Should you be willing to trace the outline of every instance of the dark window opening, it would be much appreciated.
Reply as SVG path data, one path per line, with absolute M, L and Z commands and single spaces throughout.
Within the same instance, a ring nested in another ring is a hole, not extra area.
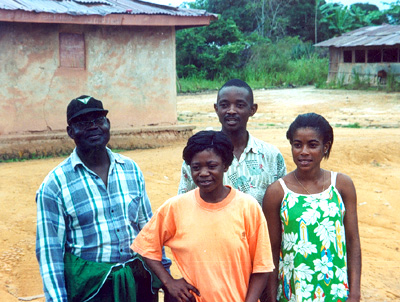
M 377 49 L 371 49 L 373 50 L 368 50 L 368 63 L 377 63 L 381 62 L 381 50 Z
M 59 33 L 59 45 L 60 63 L 60 67 L 75 68 L 85 68 L 85 49 L 84 36 L 83 34 L 67 33 Z
M 383 62 L 398 62 L 398 50 L 397 48 L 394 48 L 390 49 L 383 49 Z
M 355 50 L 355 62 L 358 63 L 365 63 L 365 50 Z
M 350 50 L 346 50 L 348 51 L 343 51 L 343 62 L 346 63 L 352 63 L 352 51 Z

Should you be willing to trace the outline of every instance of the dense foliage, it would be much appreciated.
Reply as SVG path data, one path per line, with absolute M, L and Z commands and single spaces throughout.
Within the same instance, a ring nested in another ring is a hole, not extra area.
M 314 43 L 325 40 L 351 30 L 370 25 L 378 25 L 383 23 L 400 24 L 400 0 L 391 3 L 389 9 L 381 11 L 375 5 L 356 3 L 348 7 L 338 3 L 328 3 L 324 0 L 198 0 L 194 2 L 184 3 L 183 6 L 191 8 L 202 9 L 218 14 L 219 18 L 206 27 L 192 28 L 176 31 L 178 84 L 180 91 L 207 89 L 234 77 L 244 79 L 256 87 L 263 87 L 313 84 L 319 86 L 326 80 L 328 69 L 327 50 L 314 47 Z

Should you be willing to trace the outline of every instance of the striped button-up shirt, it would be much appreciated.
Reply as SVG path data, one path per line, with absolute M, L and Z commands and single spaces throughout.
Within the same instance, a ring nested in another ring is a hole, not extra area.
M 266 190 L 269 185 L 286 174 L 286 166 L 282 155 L 278 149 L 274 146 L 258 139 L 249 134 L 248 144 L 238 160 L 235 156 L 232 163 L 225 175 L 223 181 L 225 185 L 229 185 L 239 190 L 252 196 L 261 204 Z M 181 170 L 181 175 L 178 194 L 182 194 L 196 188 L 191 176 L 190 166 L 183 162 Z
M 152 215 L 151 206 L 146 192 L 143 174 L 135 162 L 128 158 L 107 149 L 110 160 L 107 187 L 98 175 L 86 167 L 80 159 L 75 149 L 71 155 L 48 174 L 36 194 L 37 210 L 37 229 L 36 252 L 44 285 L 46 301 L 67 301 L 64 276 L 64 251 L 69 252 L 86 260 L 99 262 L 122 263 L 130 259 L 134 254 L 130 246 L 139 232 L 150 219 Z M 164 256 L 163 263 L 168 270 L 171 262 Z

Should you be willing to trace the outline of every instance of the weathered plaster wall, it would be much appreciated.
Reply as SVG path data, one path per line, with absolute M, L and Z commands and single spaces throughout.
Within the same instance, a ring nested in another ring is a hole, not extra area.
M 357 75 L 361 81 L 369 81 L 373 85 L 378 84 L 378 79 L 377 74 L 379 70 L 385 70 L 387 74 L 393 76 L 398 80 L 400 79 L 400 63 L 383 63 L 385 62 L 377 63 L 343 63 L 342 50 L 341 48 L 337 48 L 331 47 L 329 53 L 330 57 L 330 61 L 328 78 L 328 82 L 335 81 L 343 82 L 343 84 L 349 84 L 354 80 Z
M 340 63 L 337 75 L 338 78 L 342 77 L 345 83 L 349 83 L 354 80 L 355 76 L 359 76 L 361 81 L 362 80 L 368 81 L 372 84 L 377 84 L 378 79 L 377 74 L 379 70 L 385 70 L 387 73 L 399 78 L 400 72 L 400 63 L 352 63 L 354 64 L 346 63 Z
M 75 145 L 72 139 L 68 137 L 66 131 L 51 131 L 51 132 L 31 134 L 15 135 L 6 135 L 0 136 L 0 162 L 12 159 L 24 159 L 37 158 L 43 156 L 58 156 L 68 154 L 72 151 Z M 159 147 L 164 146 L 177 141 L 186 141 L 193 133 L 194 126 L 167 125 L 169 126 L 160 126 L 136 127 L 123 130 L 115 130 L 111 129 L 111 138 L 108 147 L 115 149 L 142 149 Z
M 175 31 L 173 27 L 133 27 L 74 25 L 29 24 L 0 22 L 0 135 L 62 130 L 66 128 L 66 107 L 71 99 L 84 94 L 88 94 L 102 100 L 105 108 L 110 110 L 109 116 L 114 130 L 145 125 L 167 125 L 176 123 Z M 76 33 L 83 33 L 85 38 L 86 60 L 86 69 L 59 68 L 59 32 Z

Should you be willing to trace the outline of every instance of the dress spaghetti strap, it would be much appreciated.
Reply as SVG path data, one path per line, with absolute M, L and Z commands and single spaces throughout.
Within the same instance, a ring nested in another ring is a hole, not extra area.
M 331 186 L 336 187 L 337 172 L 335 172 L 331 171 Z
M 279 181 L 279 182 L 282 187 L 282 188 L 284 191 L 284 195 L 285 195 L 287 194 L 289 190 L 286 185 L 283 179 L 281 178 L 277 180 Z
M 336 188 L 337 172 L 331 171 L 330 170 L 331 179 L 331 183 L 329 187 L 322 192 L 321 193 L 325 192 L 327 190 L 332 186 Z M 300 193 L 296 193 L 289 189 L 288 188 L 285 183 L 283 179 L 283 178 L 278 179 L 278 180 L 281 186 L 284 191 L 285 197 L 287 193 L 290 192 L 297 194 L 301 194 Z M 316 194 L 312 194 L 310 195 L 321 194 L 319 193 L 314 193 Z

